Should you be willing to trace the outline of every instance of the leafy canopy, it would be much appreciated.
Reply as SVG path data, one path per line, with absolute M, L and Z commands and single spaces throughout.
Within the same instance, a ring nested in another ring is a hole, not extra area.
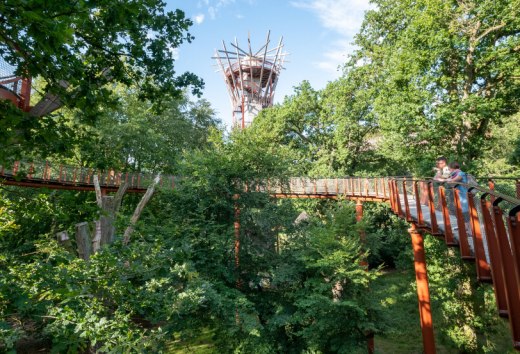
M 139 95 L 154 101 L 166 96 L 180 97 L 182 88 L 192 85 L 194 94 L 200 93 L 203 82 L 193 74 L 187 72 L 176 77 L 174 67 L 174 49 L 184 42 L 191 42 L 194 38 L 187 31 L 192 22 L 181 10 L 165 11 L 165 2 L 158 0 L 117 1 L 107 0 L 48 1 L 38 0 L 7 0 L 0 3 L 0 56 L 16 67 L 17 74 L 43 78 L 47 84 L 44 91 L 57 92 L 68 105 L 88 110 L 96 108 L 98 104 L 107 100 L 110 92 L 103 86 L 110 82 L 139 86 Z M 71 86 L 67 91 L 62 87 L 61 82 L 66 82 Z

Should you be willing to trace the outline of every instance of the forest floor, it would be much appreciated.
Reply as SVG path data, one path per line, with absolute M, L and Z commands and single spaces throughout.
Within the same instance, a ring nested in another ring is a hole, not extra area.
M 397 353 L 416 354 L 422 353 L 422 340 L 416 292 L 414 287 L 415 275 L 412 271 L 393 271 L 386 271 L 372 284 L 371 288 L 376 298 L 383 308 L 383 314 L 387 323 L 391 325 L 386 334 L 375 337 L 375 345 L 376 353 L 383 354 Z M 500 319 L 496 332 L 489 337 L 496 347 L 488 353 L 504 354 L 509 353 L 516 353 L 512 347 L 508 321 Z M 436 341 L 436 348 L 438 353 L 456 353 L 460 352 L 448 343 L 444 343 L 439 335 L 439 329 L 434 326 L 439 323 L 443 315 L 441 309 L 432 305 L 432 312 Z M 483 286 L 490 286 L 488 283 Z
M 385 335 L 376 335 L 375 340 L 375 348 L 376 354 L 393 354 L 398 353 L 409 354 L 422 353 L 422 341 L 417 302 L 417 296 L 414 288 L 415 276 L 411 271 L 392 271 L 386 271 L 373 283 L 371 288 L 377 301 L 381 304 L 385 321 L 391 325 L 387 330 Z M 190 353 L 207 354 L 217 352 L 212 343 L 211 331 L 203 332 L 199 337 L 189 341 L 176 340 L 169 345 L 168 352 L 174 354 L 186 354 Z M 499 330 L 493 334 L 492 339 L 496 346 L 492 353 L 515 353 L 511 345 L 508 322 L 504 320 L 499 324 Z M 459 352 L 448 344 L 442 343 L 436 330 L 436 344 L 438 353 L 457 353 Z M 442 317 L 442 312 L 433 307 L 434 327 L 436 323 L 435 319 Z
M 209 330 L 207 330 L 194 339 L 187 341 L 180 340 L 180 339 L 172 341 L 167 347 L 167 353 L 176 354 L 186 354 L 190 353 L 203 354 L 217 353 L 216 349 L 213 344 L 212 337 L 212 332 Z

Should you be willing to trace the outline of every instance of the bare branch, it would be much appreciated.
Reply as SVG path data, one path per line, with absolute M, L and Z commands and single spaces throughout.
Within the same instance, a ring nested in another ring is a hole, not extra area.
M 98 175 L 94 173 L 93 180 L 95 190 L 96 198 L 96 202 L 99 208 L 102 208 L 102 195 L 100 186 L 99 181 Z
M 490 33 L 500 29 L 506 26 L 506 24 L 507 23 L 503 22 L 501 24 L 494 26 L 491 27 L 487 29 L 483 32 L 477 37 L 476 36 L 475 42 L 477 43 L 485 37 Z
M 135 224 L 136 224 L 140 217 L 144 208 L 153 195 L 156 186 L 160 180 L 160 172 L 155 178 L 152 184 L 148 188 L 146 192 L 137 206 L 131 219 L 130 224 L 125 231 L 123 240 L 123 244 L 126 245 L 129 243 L 131 234 L 133 233 Z
M 117 213 L 119 210 L 121 206 L 122 200 L 129 186 L 129 185 L 128 181 L 125 180 L 123 184 L 121 184 L 114 198 L 114 213 Z

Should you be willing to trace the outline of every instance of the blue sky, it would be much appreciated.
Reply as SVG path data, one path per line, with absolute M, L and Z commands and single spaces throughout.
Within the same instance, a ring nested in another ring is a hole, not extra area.
M 222 48 L 222 40 L 226 40 L 226 45 L 236 37 L 240 45 L 246 46 L 249 31 L 254 50 L 261 47 L 265 40 L 268 30 L 271 30 L 271 44 L 277 43 L 280 37 L 284 37 L 285 49 L 289 54 L 287 62 L 279 80 L 274 102 L 281 102 L 286 95 L 292 94 L 294 86 L 307 79 L 315 89 L 324 88 L 327 82 L 341 76 L 337 66 L 346 61 L 347 55 L 353 50 L 351 43 L 361 24 L 365 10 L 369 8 L 368 0 L 295 0 L 291 1 L 269 0 L 193 0 L 181 1 L 167 0 L 168 9 L 180 8 L 195 22 L 189 31 L 196 39 L 190 44 L 184 44 L 175 52 L 178 57 L 176 66 L 178 73 L 190 71 L 203 78 L 206 84 L 203 97 L 210 101 L 219 116 L 226 125 L 231 126 L 231 109 L 227 92 L 221 74 L 217 72 L 212 59 L 215 49 Z

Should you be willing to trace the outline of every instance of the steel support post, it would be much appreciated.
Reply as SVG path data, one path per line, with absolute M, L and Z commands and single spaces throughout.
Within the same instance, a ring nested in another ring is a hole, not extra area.
M 410 229 L 408 230 L 410 234 L 414 253 L 414 265 L 416 277 L 417 290 L 419 310 L 424 352 L 426 354 L 432 354 L 436 353 L 434 334 L 431 310 L 429 287 L 424 246 L 424 241 L 423 236 L 414 223 L 412 223 Z
M 239 275 L 240 257 L 240 209 L 238 203 L 240 197 L 237 193 L 233 196 L 234 204 L 234 255 L 236 278 L 237 276 L 236 284 L 237 288 L 241 288 L 241 283 Z

